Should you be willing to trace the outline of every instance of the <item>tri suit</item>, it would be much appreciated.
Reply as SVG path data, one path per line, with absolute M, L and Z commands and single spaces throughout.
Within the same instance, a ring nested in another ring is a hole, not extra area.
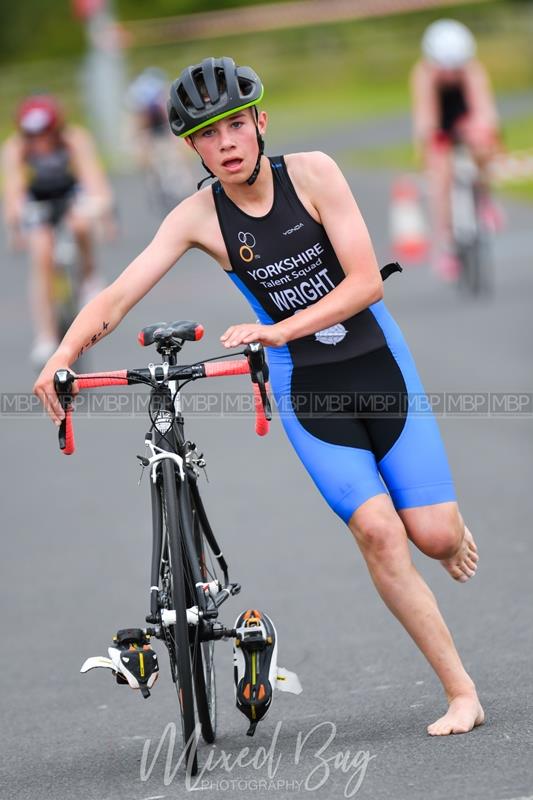
M 57 148 L 48 153 L 40 154 L 29 153 L 25 159 L 27 175 L 27 199 L 23 221 L 26 228 L 31 228 L 43 225 L 58 225 L 80 195 L 81 190 L 71 164 L 71 156 L 67 146 L 60 143 Z
M 440 86 L 438 90 L 439 124 L 439 130 L 451 136 L 457 123 L 466 117 L 468 113 L 468 108 L 465 95 L 465 91 L 461 83 Z
M 267 350 L 272 390 L 287 434 L 296 451 L 326 501 L 346 523 L 358 507 L 371 497 L 388 491 L 397 509 L 455 500 L 453 482 L 438 428 L 405 340 L 382 300 L 336 325 Z M 269 157 L 275 194 L 270 211 L 262 217 L 249 216 L 228 198 L 218 180 L 212 185 L 215 207 L 232 269 L 226 273 L 244 295 L 262 324 L 274 324 L 317 302 L 342 281 L 345 274 L 323 226 L 315 221 L 302 204 L 291 181 L 283 156 Z

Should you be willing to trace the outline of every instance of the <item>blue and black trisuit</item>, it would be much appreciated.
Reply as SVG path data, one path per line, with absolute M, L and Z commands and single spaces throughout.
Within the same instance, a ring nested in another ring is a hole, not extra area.
M 267 348 L 271 384 L 283 425 L 296 451 L 326 501 L 346 523 L 360 505 L 374 495 L 389 492 L 396 509 L 456 500 L 454 487 L 442 441 L 412 357 L 401 332 L 382 300 L 338 324 L 280 346 Z M 289 177 L 283 156 L 269 158 L 274 184 L 274 198 L 271 210 L 261 218 L 248 215 L 228 198 L 218 180 L 212 187 L 216 210 L 232 268 L 227 274 L 248 300 L 261 324 L 269 325 L 281 321 L 319 301 L 346 277 L 324 228 L 313 219 L 302 204 Z

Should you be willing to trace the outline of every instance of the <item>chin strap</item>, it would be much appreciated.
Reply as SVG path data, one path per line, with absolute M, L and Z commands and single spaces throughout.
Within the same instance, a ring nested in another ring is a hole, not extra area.
M 198 182 L 197 186 L 197 190 L 199 190 L 204 183 L 209 180 L 216 177 L 201 158 L 201 163 L 203 167 L 209 174 L 200 181 Z M 193 146 L 197 153 L 199 153 L 198 152 L 196 148 L 193 141 Z
M 252 173 L 246 182 L 249 185 L 253 185 L 257 178 L 260 170 L 261 163 L 261 159 L 264 152 L 264 147 L 265 145 L 264 140 L 259 131 L 258 126 L 258 113 L 257 108 L 255 105 L 254 107 L 256 136 L 259 150 L 257 160 L 254 169 Z
M 265 145 L 264 140 L 259 131 L 258 126 L 258 112 L 256 106 L 254 106 L 256 137 L 259 150 L 257 160 L 254 169 L 249 178 L 245 181 L 249 185 L 253 185 L 257 179 L 260 171 L 261 164 L 261 160 L 264 150 Z M 197 185 L 197 190 L 199 190 L 204 183 L 209 180 L 216 177 L 208 167 L 200 156 L 202 167 L 209 173 Z M 192 143 L 194 148 L 199 155 L 198 151 L 193 141 Z

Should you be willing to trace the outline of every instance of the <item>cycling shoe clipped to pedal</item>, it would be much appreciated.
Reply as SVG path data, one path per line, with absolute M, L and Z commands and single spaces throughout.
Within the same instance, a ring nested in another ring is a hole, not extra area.
M 278 649 L 276 629 L 268 615 L 256 609 L 248 609 L 240 614 L 235 623 L 236 637 L 233 642 L 234 683 L 236 706 L 249 719 L 250 725 L 246 735 L 254 735 L 257 724 L 267 713 L 271 705 L 274 689 L 299 694 L 303 691 L 297 674 L 277 666 L 277 653 Z
M 80 672 L 85 673 L 94 668 L 106 668 L 111 669 L 119 684 L 127 684 L 133 689 L 138 689 L 144 698 L 148 698 L 159 673 L 157 655 L 150 645 L 150 636 L 138 628 L 120 629 L 113 638 L 114 646 L 108 648 L 109 658 L 98 656 L 88 658 L 81 667 Z

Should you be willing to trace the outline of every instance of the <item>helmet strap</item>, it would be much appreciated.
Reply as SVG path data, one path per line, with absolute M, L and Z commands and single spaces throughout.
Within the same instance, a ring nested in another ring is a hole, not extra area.
M 255 116 L 255 123 L 256 135 L 259 151 L 257 160 L 254 169 L 252 173 L 246 182 L 249 185 L 253 185 L 257 179 L 260 169 L 261 163 L 261 159 L 264 152 L 264 147 L 265 145 L 264 140 L 259 131 L 258 126 L 258 114 L 257 107 L 253 105 L 253 109 Z
M 204 183 L 209 180 L 216 177 L 208 167 L 200 156 L 202 167 L 206 170 L 209 174 L 200 181 L 198 182 L 197 187 L 198 191 Z M 193 146 L 197 153 L 200 155 L 196 147 L 193 141 Z

